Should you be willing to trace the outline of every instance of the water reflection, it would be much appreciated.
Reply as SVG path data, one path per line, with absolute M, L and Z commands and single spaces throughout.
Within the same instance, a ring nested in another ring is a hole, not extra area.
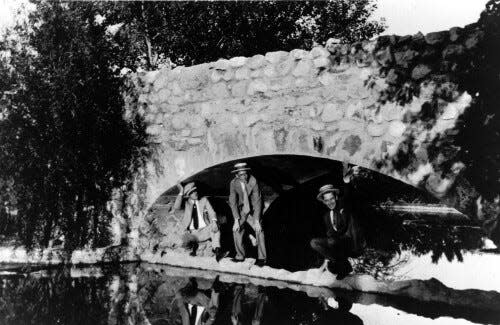
M 370 305 L 389 306 L 395 315 L 408 313 L 428 318 L 448 317 L 465 319 L 479 323 L 500 323 L 500 315 L 496 312 L 486 312 L 478 306 L 473 306 L 469 309 L 393 297 L 308 287 L 279 288 L 263 281 L 252 284 L 246 278 L 227 275 L 217 276 L 201 271 L 145 265 L 128 265 L 115 268 L 104 268 L 95 273 L 95 269 L 79 270 L 60 269 L 49 271 L 40 270 L 27 274 L 13 273 L 1 276 L 0 301 L 0 324 L 128 324 L 141 325 L 180 324 L 185 325 L 218 324 L 312 324 L 370 324 L 372 320 L 381 321 L 376 314 L 362 318 L 352 311 Z
M 325 297 L 313 298 L 293 291 L 281 290 L 272 287 L 256 286 L 246 284 L 223 284 L 217 277 L 207 289 L 199 288 L 197 279 L 191 277 L 187 284 L 179 289 L 175 294 L 174 303 L 179 312 L 179 317 L 183 325 L 231 324 L 235 325 L 250 324 L 254 325 L 265 324 L 324 324 L 328 323 L 347 324 L 364 324 L 360 318 L 349 312 L 352 306 L 352 301 L 345 297 Z M 155 320 L 155 324 L 176 322 L 175 319 L 164 318 Z

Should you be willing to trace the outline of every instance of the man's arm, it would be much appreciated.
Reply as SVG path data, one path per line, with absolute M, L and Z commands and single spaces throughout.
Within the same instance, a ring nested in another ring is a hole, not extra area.
M 229 204 L 231 208 L 232 214 L 235 221 L 240 219 L 240 217 L 237 205 L 237 195 L 234 181 L 231 181 L 230 186 Z
M 179 190 L 178 194 L 175 200 L 174 204 L 170 210 L 169 213 L 172 213 L 177 211 L 181 209 L 183 198 L 184 190 L 183 186 L 179 183 L 178 182 L 177 186 Z
M 252 206 L 253 208 L 254 218 L 260 222 L 261 221 L 262 207 L 262 197 L 258 182 L 256 179 L 255 185 L 252 190 L 251 197 Z
M 209 216 L 210 220 L 211 223 L 217 221 L 217 217 L 216 213 L 207 197 L 204 198 L 205 202 L 205 206 Z
M 175 212 L 181 209 L 183 198 L 182 194 L 180 193 L 179 193 L 176 198 L 174 204 L 171 209 L 170 212 L 171 213 Z

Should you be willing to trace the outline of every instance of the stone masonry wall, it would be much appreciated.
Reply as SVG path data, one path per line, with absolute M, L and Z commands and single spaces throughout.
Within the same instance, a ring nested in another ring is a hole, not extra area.
M 451 161 L 451 172 L 445 173 L 439 169 L 439 164 L 429 158 L 428 147 L 436 138 L 453 131 L 459 118 L 470 105 L 472 97 L 458 88 L 451 78 L 454 60 L 460 60 L 466 51 L 476 46 L 481 35 L 471 27 L 466 31 L 455 28 L 449 31 L 401 37 L 395 36 L 384 36 L 375 41 L 341 44 L 332 39 L 323 47 L 316 47 L 309 51 L 298 49 L 288 52 L 279 51 L 250 57 L 238 57 L 190 67 L 180 67 L 142 73 L 131 77 L 139 93 L 137 102 L 129 106 L 125 119 L 138 112 L 148 124 L 147 131 L 158 145 L 155 169 L 151 163 L 145 198 L 148 208 L 159 195 L 179 181 L 203 169 L 230 160 L 266 154 L 299 154 L 345 161 L 380 172 L 417 187 L 424 188 L 437 197 L 452 201 L 458 195 L 452 186 L 465 165 L 458 161 Z M 149 222 L 143 212 L 135 226 Z

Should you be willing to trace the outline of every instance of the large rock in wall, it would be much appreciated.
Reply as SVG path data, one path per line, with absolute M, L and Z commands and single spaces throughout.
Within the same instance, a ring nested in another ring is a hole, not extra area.
M 129 106 L 125 118 L 138 112 L 147 122 L 147 131 L 158 145 L 158 154 L 150 166 L 145 199 L 147 208 L 167 189 L 180 180 L 206 168 L 230 160 L 266 154 L 297 154 L 346 161 L 374 170 L 430 192 L 435 196 L 465 211 L 459 197 L 467 188 L 454 186 L 465 165 L 451 156 L 430 154 L 429 149 L 434 140 L 453 135 L 459 118 L 470 105 L 473 97 L 460 90 L 453 77 L 458 65 L 467 51 L 476 47 L 482 33 L 470 25 L 466 30 L 454 28 L 449 31 L 401 37 L 385 36 L 373 41 L 343 44 L 331 39 L 324 47 L 316 47 L 309 51 L 299 49 L 288 52 L 279 51 L 251 57 L 238 57 L 190 67 L 180 67 L 148 72 L 133 76 L 138 92 L 138 101 Z M 444 161 L 450 167 L 446 172 L 440 168 Z M 137 227 L 148 220 L 137 222 Z

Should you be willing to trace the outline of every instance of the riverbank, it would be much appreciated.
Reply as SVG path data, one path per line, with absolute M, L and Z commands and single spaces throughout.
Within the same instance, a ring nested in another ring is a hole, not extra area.
M 228 274 L 266 280 L 280 281 L 289 285 L 302 285 L 361 292 L 382 294 L 415 299 L 422 301 L 443 303 L 455 306 L 463 306 L 478 305 L 487 310 L 496 310 L 500 312 L 500 279 L 494 274 L 500 264 L 500 255 L 479 253 L 464 255 L 464 262 L 441 262 L 433 265 L 427 256 L 420 257 L 414 256 L 396 272 L 392 279 L 381 280 L 365 274 L 351 275 L 340 281 L 336 280 L 335 276 L 329 272 L 316 269 L 294 272 L 268 267 L 255 267 L 253 258 L 241 263 L 233 263 L 227 258 L 217 263 L 213 257 L 192 257 L 183 252 L 169 251 L 162 253 L 144 252 L 140 254 L 128 247 L 116 246 L 104 248 L 74 251 L 69 259 L 62 250 L 36 250 L 29 253 L 22 248 L 4 247 L 0 249 L 0 262 L 7 263 L 50 265 L 70 264 L 72 265 L 135 262 L 144 262 L 159 265 L 167 265 L 193 269 L 198 269 L 214 273 Z M 433 271 L 425 273 L 428 268 Z

